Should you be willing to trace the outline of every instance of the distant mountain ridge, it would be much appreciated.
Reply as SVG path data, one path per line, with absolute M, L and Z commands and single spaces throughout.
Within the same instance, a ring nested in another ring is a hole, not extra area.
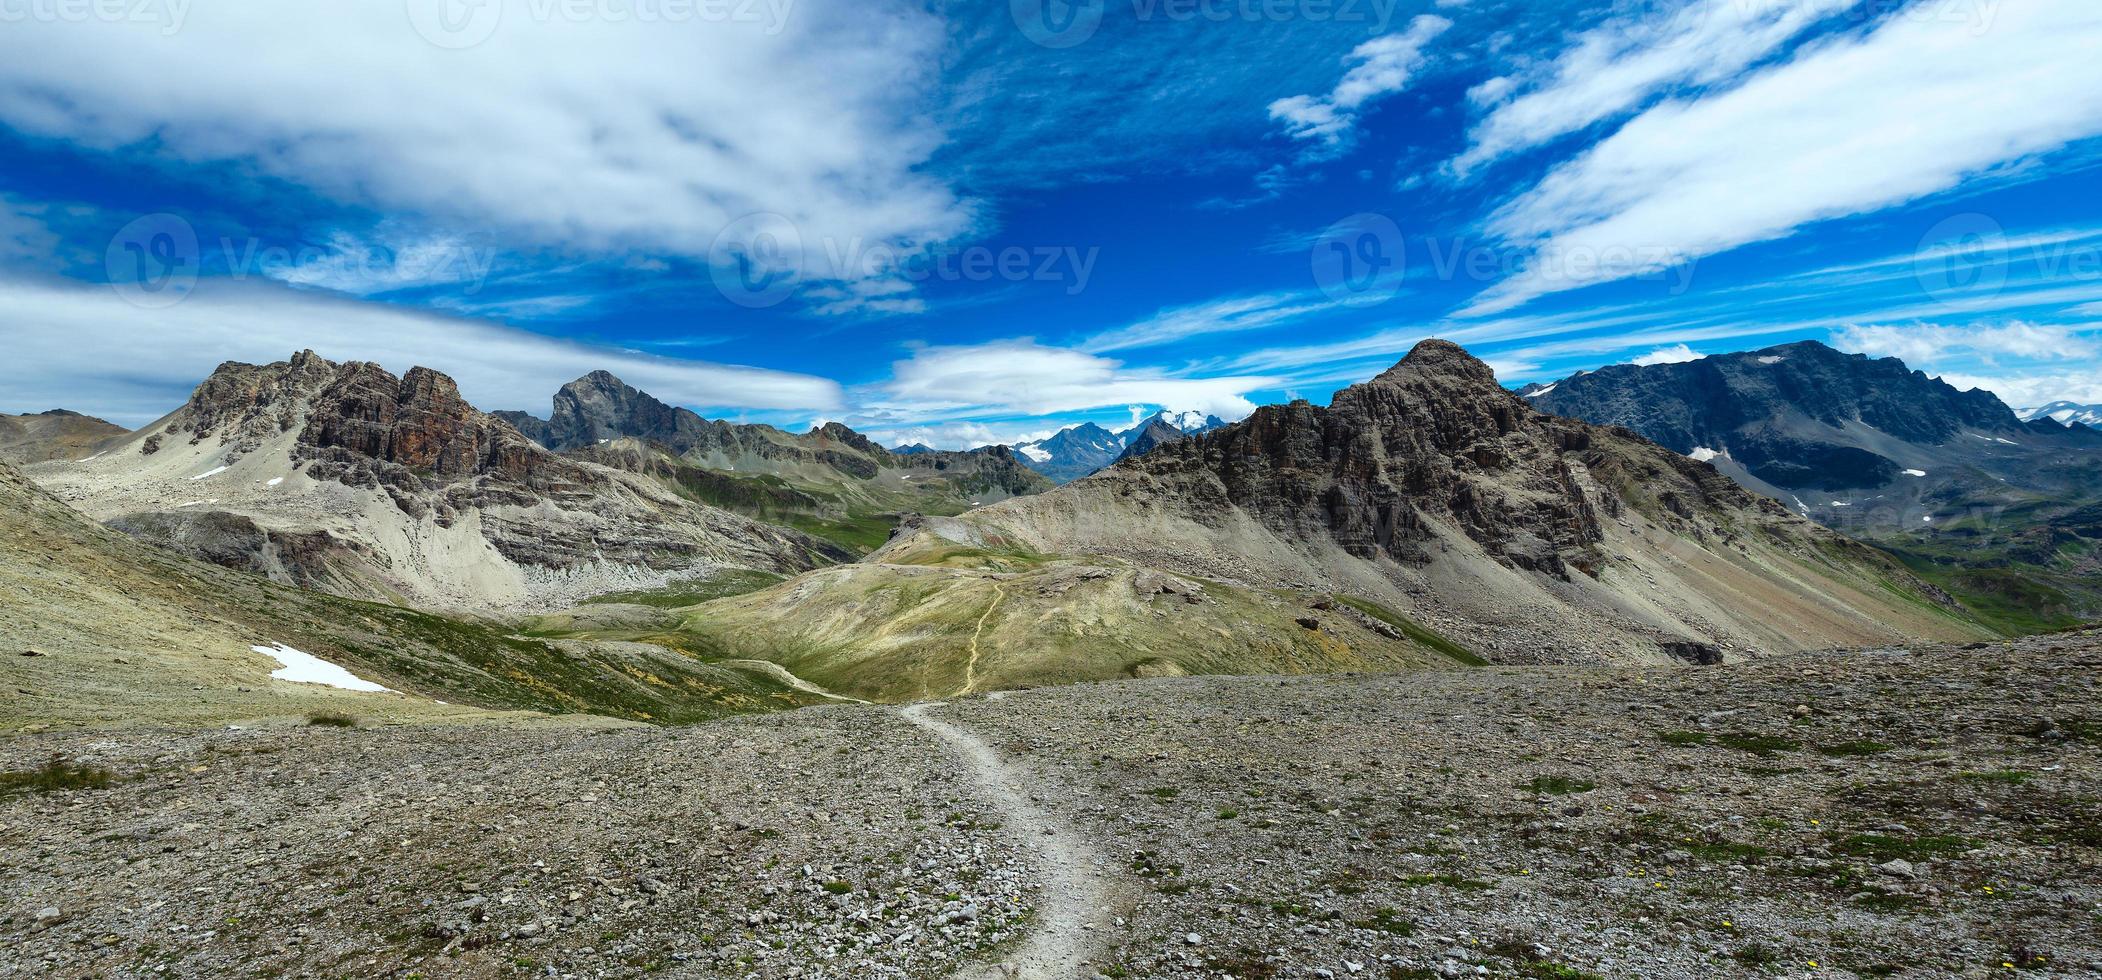
M 2102 502 L 2102 433 L 2037 410 L 2022 418 L 1989 391 L 1963 391 L 1891 358 L 1874 359 L 1809 342 L 1649 366 L 1615 365 L 1518 392 L 1540 410 L 1633 430 L 1677 452 L 1709 463 L 1750 489 L 1782 500 L 1802 515 L 1907 556 L 1914 568 L 2002 613 L 2009 628 L 2038 627 L 2102 614 L 2102 588 L 2093 584 L 2102 567 L 2090 553 L 2102 549 L 2102 524 L 2091 511 Z M 2077 406 L 2056 408 L 2077 417 Z
M 829 422 L 797 435 L 769 426 L 709 420 L 688 409 L 671 406 L 603 371 L 595 371 L 563 386 L 553 397 L 551 416 L 543 420 L 520 411 L 497 414 L 540 445 L 582 459 L 651 476 L 694 498 L 762 520 L 802 529 L 858 554 L 876 548 L 907 513 L 955 514 L 974 506 L 1049 489 L 1052 483 L 1005 446 L 960 452 L 935 450 L 891 451 L 841 423 Z
M 97 418 L 62 409 L 54 409 L 37 414 L 17 415 L 0 414 L 0 463 L 24 464 L 56 460 L 80 459 L 92 454 L 105 445 L 127 434 L 129 430 Z
M 1029 466 L 1061 483 L 1081 478 L 1133 453 L 1133 447 L 1143 439 L 1143 446 L 1136 451 L 1142 453 L 1181 437 L 1215 430 L 1228 424 L 1216 416 L 1192 411 L 1173 412 L 1164 409 L 1122 431 L 1114 432 L 1092 422 L 1066 428 L 1046 439 L 1018 444 L 1014 447 Z
M 2102 429 L 2102 404 L 2081 404 L 2069 401 L 2055 401 L 2040 407 L 2022 410 L 2016 414 L 2025 421 L 2034 421 L 2047 418 L 2065 425 L 2083 425 L 2091 428 Z

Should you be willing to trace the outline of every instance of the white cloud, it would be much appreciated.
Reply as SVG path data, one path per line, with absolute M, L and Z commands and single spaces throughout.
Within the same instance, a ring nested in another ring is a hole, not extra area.
M 2011 374 L 1942 373 L 1940 379 L 1962 390 L 1981 389 L 1994 393 L 2011 407 L 2020 408 L 2038 407 L 2054 401 L 2064 400 L 2082 404 L 2102 404 L 2102 377 L 2091 371 L 2070 373 L 2031 372 Z
M 1705 356 L 1693 350 L 1687 344 L 1681 343 L 1671 346 L 1657 349 L 1633 359 L 1631 363 L 1638 366 L 1647 366 L 1688 362 L 1701 359 Z
M 1342 304 L 1313 292 L 1283 292 L 1220 299 L 1164 309 L 1141 321 L 1091 336 L 1079 346 L 1092 354 L 1149 347 L 1200 336 L 1265 329 L 1338 308 Z
M 1764 70 L 1728 93 L 1652 107 L 1573 161 L 1563 164 L 1490 218 L 1490 232 L 1541 255 L 1624 256 L 1622 261 L 1591 261 L 1584 273 L 1514 278 L 1485 291 L 1466 311 L 1470 316 L 1499 311 L 1548 293 L 1652 272 L 1686 260 L 1789 235 L 1808 222 L 1874 211 L 1948 189 L 1973 176 L 2102 132 L 2102 24 L 2102 7 L 2086 0 L 2033 0 L 1999 8 L 1990 30 L 1953 18 L 1894 16 L 1864 37 L 1848 35 L 1808 47 L 1788 63 Z
M 2087 329 L 2016 321 L 1998 325 L 1949 326 L 1932 324 L 1892 325 L 1849 325 L 1832 332 L 1831 344 L 1840 349 L 1879 357 L 1894 356 L 1914 367 L 1932 366 L 1952 359 L 1982 356 L 1987 359 L 2050 360 L 2086 359 L 2102 356 L 2102 345 Z
M 944 450 L 965 450 L 994 445 L 1016 445 L 1048 438 L 1060 430 L 1016 425 L 993 425 L 971 422 L 957 422 L 892 428 L 869 429 L 863 433 L 872 439 L 891 448 L 916 444 Z
M 946 35 L 939 17 L 916 4 L 830 0 L 686 6 L 496 0 L 463 6 L 471 15 L 498 17 L 493 35 L 457 51 L 428 42 L 411 24 L 447 1 L 354 3 L 290 4 L 260 0 L 195 4 L 178 32 L 157 23 L 73 23 L 31 18 L 0 30 L 0 122 L 29 134 L 153 163 L 223 163 L 300 185 L 349 204 L 503 232 L 517 241 L 584 250 L 635 249 L 701 257 L 727 222 L 754 212 L 777 212 L 796 224 L 803 241 L 937 241 L 967 229 L 969 207 L 922 167 L 943 137 L 921 110 L 920 95 L 933 85 Z M 641 10 L 729 13 L 730 23 L 708 14 L 646 22 Z
M 1665 16 L 1613 21 L 1576 37 L 1561 55 L 1532 73 L 1532 88 L 1495 109 L 1470 131 L 1472 145 L 1452 165 L 1462 175 L 1511 153 L 1534 147 L 1622 114 L 1668 86 L 1713 83 L 1735 75 L 1823 17 L 1854 5 L 1860 0 L 1793 0 L 1783 3 L 1749 3 L 1744 0 L 1697 0 L 1665 9 Z M 1526 80 L 1500 76 L 1478 86 L 1468 94 L 1479 104 L 1494 104 Z
M 469 401 L 484 409 L 522 409 L 544 414 L 557 387 L 594 369 L 604 368 L 669 402 L 697 407 L 824 411 L 841 405 L 841 389 L 830 380 L 807 375 L 649 356 L 578 344 L 476 321 L 461 320 L 257 283 L 205 280 L 181 303 L 159 310 L 130 306 L 109 288 L 48 281 L 0 281 L 0 323 L 7 324 L 8 356 L 0 359 L 0 387 L 15 409 L 65 407 L 139 426 L 173 409 L 222 361 L 272 362 L 308 347 L 333 360 L 372 360 L 398 373 L 421 364 L 455 377 Z
M 1042 346 L 1026 338 L 968 346 L 925 347 L 893 365 L 893 377 L 858 399 L 863 414 L 874 419 L 896 419 L 901 425 L 927 419 L 1038 416 L 1133 404 L 1170 406 L 1233 418 L 1245 417 L 1255 406 L 1244 395 L 1271 386 L 1273 378 L 1239 376 L 1210 378 L 1175 377 L 1157 369 L 1128 367 L 1121 362 L 1072 349 Z
M 1290 137 L 1336 146 L 1347 140 L 1359 109 L 1376 99 L 1402 91 L 1426 60 L 1425 46 L 1452 26 L 1452 21 L 1433 15 L 1421 15 L 1413 19 L 1407 29 L 1369 40 L 1353 49 L 1343 62 L 1350 66 L 1333 90 L 1325 95 L 1300 95 L 1277 99 L 1268 106 L 1271 119 L 1283 122 Z

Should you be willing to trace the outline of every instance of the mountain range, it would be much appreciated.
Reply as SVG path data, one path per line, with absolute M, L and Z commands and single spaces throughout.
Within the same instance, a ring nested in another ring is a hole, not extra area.
M 85 460 L 38 464 L 35 479 L 89 516 L 154 544 L 291 584 L 345 596 L 431 607 L 482 611 L 560 606 L 595 593 L 654 584 L 698 568 L 739 567 L 786 574 L 848 556 L 818 539 L 701 503 L 650 477 L 545 450 L 506 422 L 468 406 L 450 377 L 419 367 L 398 378 L 373 363 L 332 363 L 308 351 L 271 365 L 222 364 L 183 406 Z
M 2018 416 L 2027 422 L 2047 418 L 2068 426 L 2077 424 L 2102 430 L 2102 405 L 2077 403 L 2069 401 L 2055 401 L 2042 406 L 2018 411 Z
M 1547 415 L 1498 385 L 1488 367 L 1455 346 L 1431 340 L 1377 379 L 1340 391 L 1325 409 L 1303 402 L 1263 408 L 1244 421 L 1170 443 L 1045 493 L 909 526 L 863 563 L 814 571 L 767 590 L 713 601 L 682 613 L 676 629 L 713 656 L 769 660 L 833 690 L 876 700 L 938 697 L 999 687 L 1125 676 L 1391 668 L 1416 663 L 1714 662 L 1773 651 L 1984 635 L 1955 601 L 1889 559 L 1742 488 L 1710 467 L 1627 432 Z
M 941 451 L 892 452 L 840 423 L 828 423 L 796 435 L 771 427 L 705 419 L 688 409 L 672 407 L 600 370 L 567 384 L 554 395 L 551 415 L 546 421 L 517 411 L 496 414 L 543 447 L 581 459 L 653 478 L 698 501 L 810 533 L 842 549 L 841 557 L 852 557 L 879 547 L 906 514 L 955 514 L 976 506 L 1047 489 L 1052 485 L 1015 452 L 999 445 L 963 452 Z
M 1226 423 L 1218 417 L 1195 412 L 1174 412 L 1163 410 L 1121 431 L 1113 432 L 1092 422 L 1066 428 L 1045 439 L 1016 444 L 1013 448 L 1030 467 L 1061 483 L 1081 478 L 1134 453 L 1142 454 L 1161 444 L 1223 427 Z
M 13 481 L 19 539 L 58 541 L 54 562 L 131 573 L 80 575 L 46 601 L 100 612 L 36 614 L 57 625 L 38 636 L 60 658 L 112 656 L 143 624 L 111 612 L 127 591 L 158 596 L 186 623 L 224 623 L 169 646 L 229 691 L 266 666 L 247 647 L 298 645 L 403 694 L 468 710 L 526 708 L 661 721 L 847 697 L 889 702 L 1070 681 L 1224 673 L 1317 673 L 1501 664 L 1712 664 L 1799 650 L 1983 638 L 2086 609 L 2070 584 L 2099 531 L 2083 496 L 2102 436 L 2046 418 L 2024 421 L 1988 394 L 1958 391 L 1902 366 L 1802 344 L 1653 368 L 1610 368 L 1513 393 L 1479 360 L 1449 342 L 1426 341 L 1381 375 L 1337 392 L 1328 404 L 1267 405 L 1239 422 L 1157 415 L 1122 433 L 1085 425 L 1015 449 L 890 451 L 836 422 L 801 433 L 705 419 L 594 371 L 555 392 L 548 417 L 475 410 L 442 373 L 327 361 L 307 351 L 272 365 L 224 364 L 171 414 L 131 434 L 56 415 L 66 442 Z M 120 670 L 113 702 L 152 715 L 160 688 Z M 1959 502 L 1999 500 L 2002 537 L 1987 539 Z M 1089 474 L 1055 485 L 1031 449 L 1090 466 Z
M 2026 421 L 1988 391 L 1958 389 L 1892 358 L 1874 359 L 1806 342 L 1669 364 L 1614 366 L 1519 390 L 1538 409 L 1635 431 L 1679 453 L 1706 462 L 1747 488 L 1782 501 L 1802 515 L 1898 554 L 1911 566 L 2015 629 L 2062 625 L 2102 614 L 2102 567 L 2092 555 L 2102 530 L 2102 433 L 2037 411 Z

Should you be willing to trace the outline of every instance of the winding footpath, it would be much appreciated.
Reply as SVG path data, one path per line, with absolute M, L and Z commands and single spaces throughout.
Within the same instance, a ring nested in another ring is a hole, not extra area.
M 1035 928 L 1023 943 L 998 962 L 963 969 L 956 980 L 1064 980 L 1094 976 L 1098 971 L 1088 964 L 1099 951 L 1114 920 L 1115 890 L 1109 866 L 1098 852 L 1035 802 L 1021 784 L 1021 775 L 979 736 L 929 714 L 937 703 L 918 703 L 901 709 L 902 718 L 940 738 L 967 766 L 1008 829 L 1012 829 L 1025 847 L 1035 852 L 1043 874 L 1042 900 L 1037 904 Z
M 962 696 L 971 693 L 976 684 L 976 670 L 980 655 L 980 638 L 990 617 L 1004 599 L 1004 584 L 995 582 L 994 596 L 977 622 L 969 646 L 969 655 L 966 666 L 964 685 L 954 696 Z

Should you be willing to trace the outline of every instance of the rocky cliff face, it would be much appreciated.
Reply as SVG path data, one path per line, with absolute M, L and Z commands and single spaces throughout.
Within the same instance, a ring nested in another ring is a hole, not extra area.
M 1358 558 L 1382 555 L 1404 563 L 1425 564 L 1442 529 L 1458 529 L 1487 553 L 1517 568 L 1567 577 L 1570 567 L 1596 566 L 1604 516 L 1617 516 L 1624 500 L 1585 491 L 1577 469 L 1593 480 L 1618 474 L 1627 464 L 1599 447 L 1594 427 L 1541 414 L 1496 384 L 1490 368 L 1450 342 L 1426 341 L 1398 365 L 1371 381 L 1345 389 L 1325 409 L 1303 401 L 1260 409 L 1243 423 L 1166 446 L 1119 466 L 1162 477 L 1202 472 L 1224 490 L 1223 504 L 1249 513 L 1278 534 L 1329 537 Z M 1763 502 L 1694 466 L 1658 455 L 1665 472 L 1654 473 L 1666 520 L 1717 507 L 1762 509 Z
M 695 501 L 651 480 L 548 452 L 502 420 L 469 406 L 450 377 L 421 367 L 398 377 L 369 362 L 336 364 L 306 351 L 273 365 L 226 364 L 200 385 L 188 403 L 103 458 L 36 474 L 95 516 L 225 566 L 265 572 L 282 581 L 372 598 L 405 597 L 422 605 L 505 607 L 642 584 L 685 571 L 729 564 L 790 573 L 831 560 L 831 550 L 802 533 L 751 520 Z

